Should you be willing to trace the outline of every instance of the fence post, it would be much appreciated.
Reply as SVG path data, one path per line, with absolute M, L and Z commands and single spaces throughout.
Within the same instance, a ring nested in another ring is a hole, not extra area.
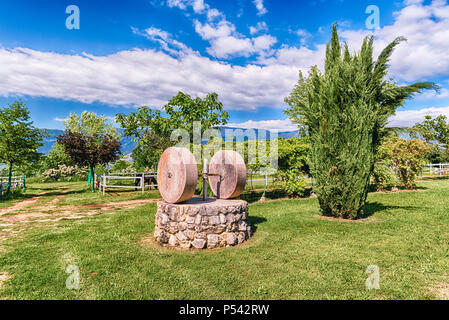
M 106 175 L 104 175 L 103 178 L 103 197 L 105 195 L 106 181 Z
M 26 191 L 26 176 L 27 175 L 23 174 L 23 191 Z
M 95 168 L 92 168 L 91 181 L 91 192 L 94 192 L 95 184 Z
M 93 169 L 89 168 L 88 180 L 87 185 L 88 187 L 90 185 L 91 181 L 92 170 Z
M 145 183 L 144 181 L 145 177 L 145 173 L 142 174 L 141 182 L 142 194 L 144 193 Z

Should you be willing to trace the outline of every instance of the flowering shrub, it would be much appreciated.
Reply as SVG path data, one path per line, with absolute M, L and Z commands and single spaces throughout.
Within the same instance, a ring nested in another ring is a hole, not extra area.
M 43 176 L 47 179 L 57 181 L 62 179 L 63 180 L 71 181 L 74 177 L 80 178 L 82 179 L 86 178 L 87 172 L 89 171 L 85 168 L 81 168 L 75 165 L 76 166 L 59 165 L 57 169 L 54 168 L 46 170 L 47 171 L 43 172 Z
M 407 140 L 400 138 L 394 138 L 381 145 L 379 149 L 379 154 L 381 158 L 388 159 L 389 162 L 395 170 L 399 180 L 406 189 L 414 189 L 416 186 L 416 181 L 422 166 L 426 163 L 428 154 L 430 153 L 431 149 L 426 142 L 418 139 Z

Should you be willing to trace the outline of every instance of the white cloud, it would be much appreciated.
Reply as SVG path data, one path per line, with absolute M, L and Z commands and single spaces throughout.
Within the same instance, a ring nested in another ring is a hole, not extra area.
M 249 38 L 242 36 L 237 33 L 234 25 L 226 20 L 222 20 L 217 23 L 204 23 L 204 24 L 197 20 L 194 21 L 195 30 L 203 39 L 209 41 L 210 45 L 207 51 L 211 56 L 219 58 L 226 58 L 238 56 L 248 57 L 254 54 L 262 55 L 274 45 L 277 41 L 275 37 L 268 35 L 263 35 L 253 38 Z
M 259 22 L 255 25 L 257 26 L 250 26 L 249 31 L 250 29 L 250 34 L 253 35 L 259 32 L 264 31 L 268 31 L 268 27 L 266 23 L 267 22 Z
M 193 3 L 192 7 L 195 13 L 202 13 L 206 8 L 205 4 L 203 0 L 194 0 Z
M 300 38 L 301 45 L 304 45 L 307 41 L 312 35 L 306 30 L 302 29 L 299 29 L 294 32 L 294 33 L 298 35 Z
M 284 120 L 276 120 L 256 121 L 250 120 L 243 123 L 230 123 L 226 125 L 229 127 L 247 129 L 257 129 L 272 130 L 276 130 L 280 132 L 294 131 L 298 131 L 298 125 L 294 124 L 288 119 Z
M 383 27 L 375 32 L 377 53 L 397 36 L 405 36 L 409 41 L 398 46 L 392 57 L 391 64 L 391 74 L 406 81 L 416 81 L 433 77 L 449 74 L 449 6 L 445 0 L 435 0 L 425 6 L 422 1 L 409 1 L 404 2 L 407 6 L 395 13 L 395 22 L 391 25 Z M 351 29 L 341 33 L 348 41 L 352 48 L 358 48 L 363 40 L 362 38 L 370 33 L 362 30 L 355 31 Z
M 234 24 L 228 21 L 223 13 L 214 8 L 212 8 L 202 0 L 170 0 L 167 4 L 171 7 L 177 7 L 184 10 L 190 5 L 196 14 L 205 14 L 207 17 L 207 22 L 202 22 L 197 19 L 193 21 L 195 30 L 203 40 L 209 41 L 210 45 L 207 49 L 208 54 L 216 58 L 226 59 L 233 57 L 248 57 L 252 55 L 257 55 L 266 56 L 267 52 L 277 41 L 275 37 L 269 35 L 265 35 L 255 38 L 246 37 L 238 33 Z M 250 31 L 251 35 L 261 31 L 266 31 L 268 28 L 265 22 L 260 22 L 254 27 L 250 27 Z M 263 1 L 256 0 L 255 3 L 258 10 L 266 10 L 263 6 Z
M 167 5 L 170 7 L 177 7 L 183 10 L 185 10 L 187 5 L 188 1 L 184 0 L 167 0 Z
M 184 44 L 174 39 L 171 34 L 167 32 L 157 28 L 151 27 L 146 29 L 142 31 L 136 28 L 131 27 L 133 33 L 139 35 L 143 36 L 152 41 L 158 42 L 163 50 L 175 56 L 193 52 L 193 50 L 188 47 Z
M 182 10 L 186 10 L 188 8 L 186 7 L 191 7 L 195 14 L 206 14 L 207 18 L 210 20 L 223 15 L 221 12 L 214 8 L 211 8 L 208 4 L 203 1 L 205 0 L 168 0 L 166 4 L 170 7 L 176 7 Z
M 53 118 L 53 120 L 59 122 L 63 122 L 67 121 L 68 118 L 64 118 L 57 117 Z
M 266 8 L 264 7 L 263 0 L 253 0 L 254 5 L 255 5 L 258 12 L 258 15 L 263 15 L 267 13 L 268 12 Z
M 436 117 L 440 115 L 444 115 L 449 117 L 449 107 L 443 107 L 441 108 L 425 108 L 418 110 L 412 110 L 400 111 L 396 112 L 396 115 L 392 116 L 389 121 L 389 126 L 394 126 L 401 127 L 406 126 L 410 127 L 417 123 L 421 123 L 425 118 L 428 114 L 429 116 Z
M 12 49 L 0 49 L 0 67 L 3 75 L 0 79 L 0 95 L 8 96 L 17 94 L 77 101 L 86 103 L 99 102 L 114 105 L 128 105 L 132 106 L 145 105 L 159 108 L 180 90 L 194 96 L 204 96 L 210 92 L 217 92 L 226 109 L 255 109 L 260 106 L 283 107 L 283 98 L 288 95 L 297 80 L 297 66 L 272 65 L 263 67 L 254 65 L 238 66 L 211 60 L 194 53 L 188 53 L 174 57 L 160 51 L 134 49 L 105 56 L 60 54 L 49 52 L 44 52 L 23 48 Z
M 444 88 L 439 91 L 441 92 L 437 92 L 433 90 L 427 91 L 415 97 L 414 100 L 421 101 L 427 101 L 437 99 L 444 99 L 449 98 L 449 90 L 445 88 Z
M 324 66 L 325 49 L 325 45 L 320 45 L 314 50 L 310 49 L 306 47 L 302 47 L 298 48 L 294 47 L 289 47 L 285 46 L 275 51 L 275 53 L 272 57 L 264 58 L 259 59 L 258 62 L 265 65 L 279 65 L 294 66 L 306 73 L 311 66 L 316 65 L 322 69 Z
M 126 50 L 105 56 L 59 54 L 22 48 L 8 49 L 0 48 L 0 67 L 3 75 L 0 79 L 0 96 L 27 95 L 79 101 L 88 103 L 99 102 L 114 105 L 145 105 L 160 107 L 180 90 L 195 96 L 203 96 L 210 92 L 217 92 L 227 109 L 255 109 L 262 106 L 273 107 L 284 107 L 283 98 L 289 94 L 298 79 L 298 70 L 307 71 L 313 64 L 323 68 L 325 45 L 317 45 L 312 48 L 283 46 L 274 50 L 275 38 L 267 34 L 254 37 L 246 37 L 237 33 L 235 25 L 222 18 L 202 23 L 195 20 L 195 29 L 202 38 L 210 42 L 209 54 L 215 57 L 246 56 L 256 55 L 255 61 L 259 65 L 251 64 L 241 66 L 209 59 L 194 51 L 165 31 L 154 27 L 141 30 L 133 28 L 133 32 L 159 43 L 163 51 L 157 50 Z M 422 80 L 427 77 L 449 74 L 449 42 L 448 27 L 444 29 L 449 19 L 449 6 L 435 0 L 431 5 L 424 6 L 419 2 L 414 2 L 397 13 L 395 23 L 377 31 L 376 49 L 382 48 L 395 36 L 403 34 L 409 37 L 409 44 L 402 44 L 394 55 L 391 63 L 393 75 L 408 81 Z M 343 32 L 352 47 L 359 47 L 365 32 L 347 30 Z M 429 92 L 415 98 L 422 100 L 449 98 L 448 89 L 443 89 L 439 95 Z M 171 5 L 186 9 L 193 1 L 170 0 Z M 198 2 L 197 11 L 204 4 L 203 15 L 215 10 L 203 2 Z M 402 121 L 397 115 L 392 121 Z

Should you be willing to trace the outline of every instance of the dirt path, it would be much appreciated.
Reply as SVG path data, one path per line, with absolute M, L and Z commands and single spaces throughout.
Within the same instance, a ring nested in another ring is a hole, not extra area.
M 36 207 L 36 210 L 31 213 L 26 213 L 0 217 L 0 226 L 2 222 L 13 223 L 23 221 L 32 222 L 55 221 L 59 221 L 65 219 L 75 219 L 95 215 L 107 211 L 113 211 L 119 209 L 129 209 L 155 202 L 160 199 L 146 199 L 144 200 L 137 200 L 118 202 L 113 202 L 101 204 L 84 205 L 74 206 L 61 206 L 57 207 L 53 204 L 46 205 L 41 207 Z M 50 218 L 45 220 L 29 220 L 41 217 Z M 85 210 L 90 209 L 92 210 Z
M 60 188 L 60 193 L 50 201 L 39 205 L 35 205 L 38 200 L 50 192 L 43 192 L 27 200 L 17 203 L 10 207 L 0 210 L 0 243 L 9 238 L 15 236 L 32 223 L 57 222 L 63 220 L 79 219 L 96 215 L 102 213 L 112 213 L 116 210 L 134 208 L 159 201 L 160 199 L 131 200 L 119 202 L 112 202 L 99 204 L 83 205 L 57 205 L 61 200 L 65 198 L 72 189 L 66 188 Z M 8 215 L 11 213 L 17 213 L 13 215 Z
M 20 202 L 13 205 L 13 206 L 5 208 L 0 210 L 0 216 L 16 211 L 33 204 L 39 200 L 45 193 L 41 193 L 36 196 L 26 200 Z

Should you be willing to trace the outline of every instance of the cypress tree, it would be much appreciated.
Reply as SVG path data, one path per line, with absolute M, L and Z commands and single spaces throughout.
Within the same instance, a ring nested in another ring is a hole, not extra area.
M 327 44 L 324 73 L 315 66 L 310 70 L 308 78 L 300 74 L 298 83 L 286 101 L 291 106 L 286 112 L 292 120 L 297 122 L 310 137 L 312 147 L 310 157 L 311 173 L 315 181 L 314 191 L 317 195 L 323 215 L 353 219 L 359 216 L 366 201 L 371 175 L 373 171 L 377 149 L 389 118 L 407 99 L 424 89 L 437 89 L 435 84 L 427 82 L 414 84 L 407 86 L 397 86 L 395 82 L 387 79 L 389 59 L 395 47 L 406 39 L 398 37 L 383 50 L 375 62 L 373 58 L 373 36 L 365 37 L 360 52 L 351 54 L 346 43 L 340 43 L 336 25 L 334 24 L 331 41 Z

